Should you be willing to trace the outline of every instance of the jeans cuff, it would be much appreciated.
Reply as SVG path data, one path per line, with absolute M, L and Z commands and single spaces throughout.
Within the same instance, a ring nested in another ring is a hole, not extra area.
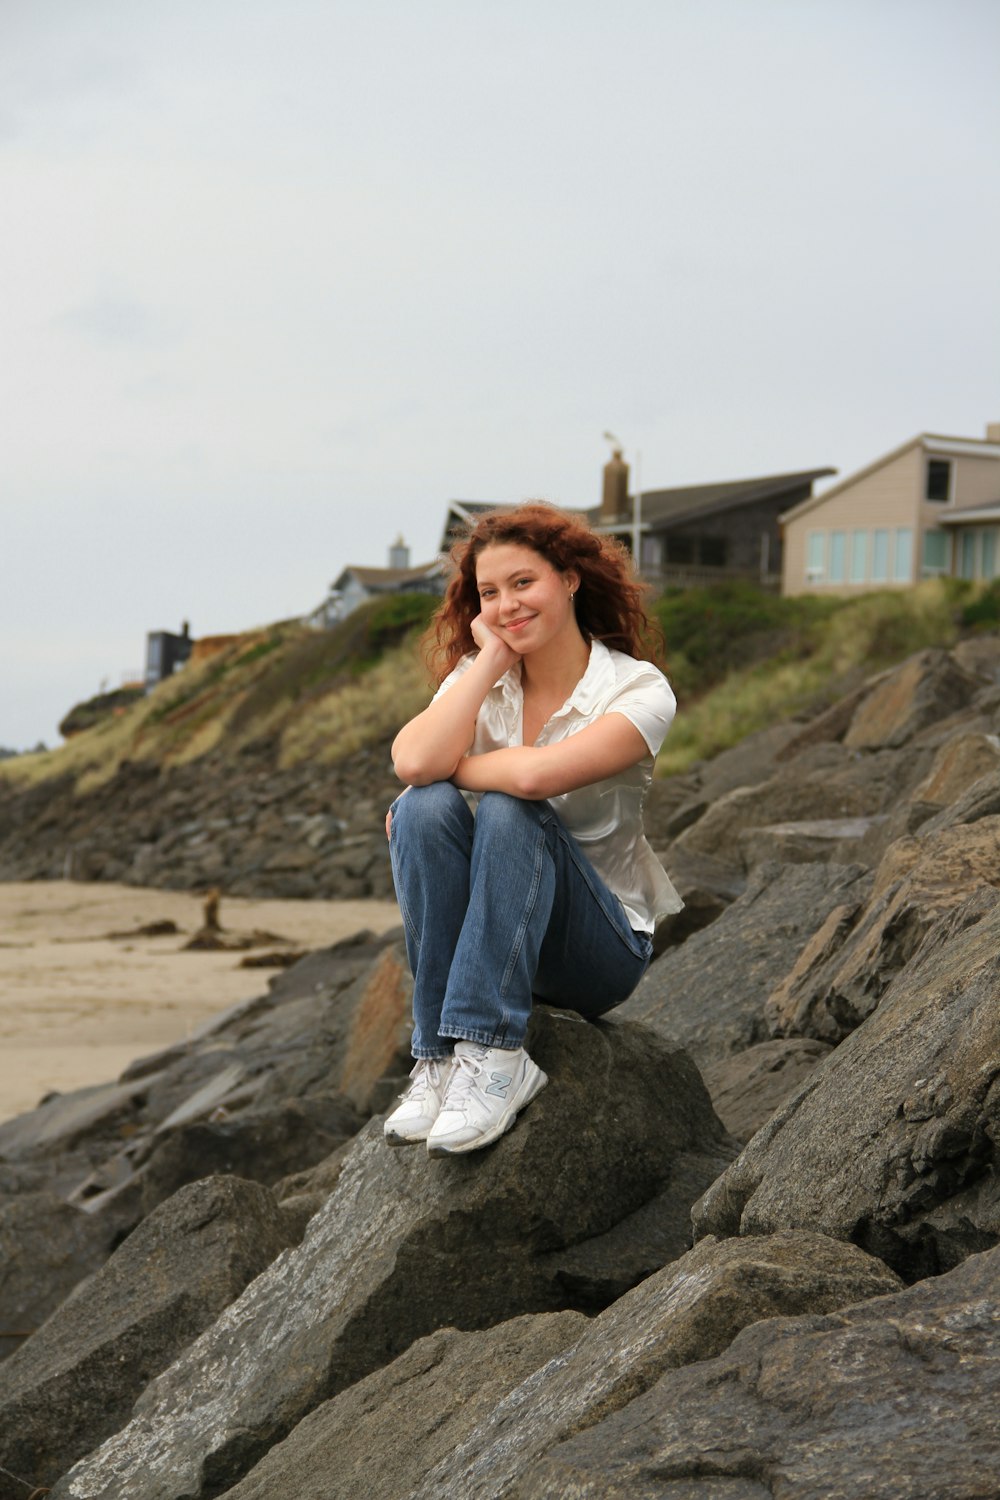
M 500 1035 L 495 1032 L 457 1027 L 448 1031 L 448 1035 L 456 1039 L 474 1042 L 489 1047 L 494 1047 L 504 1050 L 515 1050 L 524 1046 L 524 1037 L 517 1039 L 512 1039 L 507 1031 Z

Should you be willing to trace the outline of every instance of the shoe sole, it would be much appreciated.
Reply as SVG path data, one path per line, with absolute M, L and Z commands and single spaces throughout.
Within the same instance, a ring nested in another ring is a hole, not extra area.
M 433 1156 L 447 1156 L 466 1153 L 491 1144 L 512 1128 L 518 1116 L 546 1085 L 549 1080 L 547 1075 L 533 1063 L 534 1074 L 527 1076 L 519 1091 L 495 1124 L 490 1130 L 468 1142 L 451 1145 L 443 1143 L 428 1143 L 428 1155 Z
M 421 1135 L 406 1135 L 386 1132 L 383 1138 L 389 1147 L 396 1148 L 411 1145 L 419 1144 L 426 1141 L 428 1132 Z

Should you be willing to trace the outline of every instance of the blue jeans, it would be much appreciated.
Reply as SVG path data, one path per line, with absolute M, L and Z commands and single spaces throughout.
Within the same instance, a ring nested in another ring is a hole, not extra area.
M 414 1058 L 447 1058 L 457 1038 L 509 1049 L 523 1045 L 534 996 L 594 1019 L 631 995 L 649 964 L 653 944 L 648 934 L 633 931 L 618 898 L 610 892 L 549 804 L 492 792 L 482 795 L 474 817 L 462 794 L 448 781 L 410 789 L 391 806 L 390 850 L 395 887 L 403 918 L 408 957 L 413 976 Z

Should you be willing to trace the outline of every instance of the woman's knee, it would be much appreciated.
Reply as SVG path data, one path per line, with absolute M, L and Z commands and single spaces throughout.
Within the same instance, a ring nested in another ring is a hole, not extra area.
M 440 829 L 443 822 L 455 818 L 464 823 L 472 818 L 462 793 L 450 782 L 435 782 L 424 786 L 410 787 L 397 799 L 392 808 L 392 825 L 397 834 L 423 828 Z
M 503 792 L 491 791 L 483 794 L 479 801 L 476 813 L 477 830 L 502 830 L 508 828 L 532 828 L 540 825 L 542 813 L 548 804 L 519 798 Z

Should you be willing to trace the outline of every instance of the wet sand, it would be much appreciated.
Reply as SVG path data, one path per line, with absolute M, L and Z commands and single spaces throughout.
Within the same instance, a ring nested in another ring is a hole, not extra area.
M 240 969 L 241 953 L 183 952 L 181 947 L 202 925 L 202 900 L 190 894 L 101 883 L 34 882 L 0 884 L 0 1120 L 34 1107 L 45 1094 L 113 1080 L 133 1059 L 182 1039 L 204 1021 L 238 1001 L 265 992 L 275 969 Z M 321 948 L 365 927 L 380 933 L 401 924 L 395 902 L 259 900 L 226 897 L 220 907 L 220 920 L 227 933 L 241 934 L 259 928 L 288 938 L 296 949 Z M 108 937 L 108 933 L 131 933 L 143 924 L 170 919 L 181 932 L 163 937 Z

